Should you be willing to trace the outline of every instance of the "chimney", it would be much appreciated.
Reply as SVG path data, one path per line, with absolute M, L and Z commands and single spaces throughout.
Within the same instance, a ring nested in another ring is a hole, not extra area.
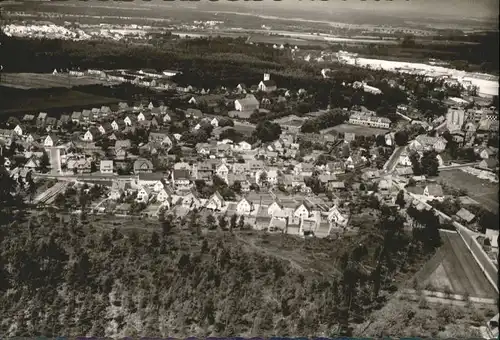
M 270 79 L 270 74 L 268 73 L 264 73 L 263 81 L 269 81 Z

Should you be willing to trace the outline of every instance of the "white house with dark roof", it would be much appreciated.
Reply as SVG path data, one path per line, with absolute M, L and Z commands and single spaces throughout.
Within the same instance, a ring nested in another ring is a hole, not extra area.
M 253 202 L 250 201 L 245 198 L 243 198 L 237 203 L 236 208 L 236 213 L 239 215 L 249 215 L 254 209 L 254 207 Z
M 100 163 L 100 172 L 103 174 L 113 174 L 113 160 L 101 160 Z
M 19 136 L 23 136 L 23 130 L 22 126 L 18 124 L 18 126 L 17 124 L 13 131 Z
M 216 191 L 207 201 L 205 207 L 208 209 L 219 211 L 226 205 L 225 201 L 218 191 Z
M 258 89 L 259 91 L 268 92 L 272 92 L 277 90 L 277 87 L 276 82 L 270 79 L 270 74 L 266 74 L 268 73 L 264 74 L 263 80 L 258 84 Z
M 157 197 L 157 201 L 162 203 L 167 201 L 168 200 L 172 199 L 173 194 L 174 194 L 172 189 L 164 182 L 162 180 L 162 186 L 161 190 L 158 191 Z
M 137 193 L 136 201 L 146 203 L 149 201 L 151 193 L 151 189 L 147 187 L 143 187 L 139 189 Z
M 442 199 L 444 198 L 444 194 L 441 185 L 434 183 L 432 183 L 427 185 L 424 189 L 423 195 L 430 199 Z
M 258 110 L 260 105 L 258 100 L 257 100 L 253 94 L 249 94 L 244 98 L 235 100 L 234 104 L 235 106 L 235 110 L 238 111 L 251 111 Z
M 44 146 L 47 147 L 51 147 L 56 146 L 59 139 L 56 135 L 48 135 L 44 140 Z

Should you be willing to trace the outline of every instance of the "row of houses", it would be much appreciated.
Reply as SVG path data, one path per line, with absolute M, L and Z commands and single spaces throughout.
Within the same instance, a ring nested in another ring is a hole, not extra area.
M 355 125 L 368 126 L 378 128 L 390 129 L 391 122 L 388 118 L 382 117 L 378 117 L 372 112 L 356 112 L 351 114 L 349 118 L 349 123 Z

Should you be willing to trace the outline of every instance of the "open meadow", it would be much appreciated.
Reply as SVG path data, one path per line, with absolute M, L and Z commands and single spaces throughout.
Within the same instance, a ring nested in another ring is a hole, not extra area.
M 36 89 L 59 88 L 59 87 L 70 88 L 76 86 L 93 85 L 106 83 L 106 81 L 100 80 L 93 77 L 84 76 L 80 77 L 72 76 L 66 73 L 65 74 L 39 73 L 2 73 L 0 84 L 2 86 L 20 89 Z
M 355 135 L 366 136 L 370 136 L 382 134 L 386 134 L 386 133 L 391 131 L 386 129 L 375 128 L 364 126 L 360 126 L 348 124 L 342 124 L 334 127 L 330 130 L 330 134 L 344 133 L 354 133 Z
M 498 212 L 498 182 L 497 184 L 484 180 L 460 170 L 456 169 L 457 170 L 444 171 L 440 172 L 438 180 L 457 189 L 463 189 L 467 191 L 469 197 L 470 197 L 492 212 Z
M 66 110 L 68 111 L 91 107 L 100 107 L 103 105 L 111 105 L 119 102 L 119 100 L 114 98 L 105 97 L 88 93 L 73 90 L 66 89 L 61 90 L 37 93 L 32 93 L 21 96 L 12 97 L 8 100 L 0 102 L 0 114 L 3 118 L 12 115 L 27 113 L 37 113 L 41 111 L 51 111 Z

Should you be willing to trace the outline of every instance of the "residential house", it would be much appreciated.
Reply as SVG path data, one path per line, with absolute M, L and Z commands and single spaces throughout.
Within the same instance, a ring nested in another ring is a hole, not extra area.
M 173 142 L 171 138 L 165 133 L 154 132 L 150 132 L 148 138 L 149 142 L 151 142 L 160 143 L 161 145 L 172 146 L 173 144 Z
M 201 201 L 198 196 L 198 195 L 195 190 L 190 190 L 187 194 L 182 197 L 182 206 L 187 209 L 196 209 L 201 207 Z
M 121 150 L 119 149 L 127 150 L 131 148 L 131 141 L 128 139 L 124 139 L 126 140 L 118 140 L 116 141 L 114 146 L 115 150 Z
M 111 124 L 112 129 L 115 131 L 122 131 L 125 127 L 126 125 L 124 121 L 120 119 L 115 119 Z
M 227 165 L 223 163 L 216 168 L 215 172 L 219 178 L 223 179 L 226 183 L 228 183 L 228 179 L 229 169 Z
M 76 111 L 74 111 L 71 116 L 71 121 L 76 124 L 79 124 L 81 122 L 82 116 L 82 112 Z
M 98 129 L 94 127 L 90 127 L 84 135 L 83 138 L 84 141 L 89 142 L 93 142 L 97 140 L 100 136 L 100 133 Z
M 13 132 L 17 134 L 17 135 L 22 137 L 23 135 L 23 128 L 22 126 L 18 124 L 17 126 L 16 124 L 16 126 L 13 131 L 15 131 Z
M 397 175 L 402 176 L 409 176 L 413 175 L 413 171 L 412 167 L 408 166 L 409 167 L 404 167 L 396 168 L 395 171 Z
M 113 160 L 101 160 L 100 163 L 100 172 L 103 174 L 113 174 Z
M 144 203 L 146 203 L 149 201 L 151 193 L 151 189 L 147 187 L 143 187 L 139 189 L 137 193 L 136 201 Z
M 358 112 L 351 115 L 349 119 L 349 123 L 355 125 L 368 126 L 378 128 L 383 128 L 387 129 L 390 128 L 391 121 L 385 117 L 378 117 L 370 112 Z
M 160 190 L 156 192 L 158 192 L 157 197 L 157 201 L 162 203 L 171 200 L 174 193 L 170 186 L 167 185 L 165 181 L 161 181 L 162 186 Z
M 439 153 L 445 150 L 447 142 L 444 138 L 440 137 L 433 137 L 425 135 L 420 135 L 415 138 L 415 140 L 411 141 L 409 146 L 410 150 L 418 151 L 429 150 L 433 150 Z
M 378 191 L 381 195 L 385 195 L 385 196 L 389 195 L 393 185 L 392 180 L 387 178 L 383 178 L 385 179 L 381 179 L 378 183 Z
M 32 143 L 38 141 L 39 137 L 39 136 L 33 133 L 30 133 L 26 135 L 25 141 L 28 143 Z
M 159 192 L 168 184 L 165 178 L 164 179 L 162 175 L 162 178 L 153 185 L 153 191 L 158 193 Z M 139 178 L 141 175 L 140 173 Z M 141 174 L 144 175 L 146 174 Z
M 233 147 L 238 151 L 251 151 L 252 149 L 252 145 L 249 143 L 245 141 L 242 141 Z
M 139 173 L 136 180 L 137 186 L 146 186 L 152 188 L 156 193 L 160 188 L 161 190 L 162 185 L 161 182 L 164 181 L 165 174 L 158 172 L 153 173 L 141 172 L 143 173 Z
M 484 159 L 488 159 L 496 154 L 495 153 L 492 149 L 491 149 L 487 147 L 479 147 L 474 150 L 477 155 L 484 160 Z
M 131 126 L 135 125 L 135 124 L 137 120 L 136 116 L 130 114 L 126 116 L 123 121 L 124 121 L 125 125 L 130 127 Z
M 254 95 L 250 94 L 244 98 L 235 100 L 234 104 L 235 106 L 235 110 L 241 112 L 243 111 L 252 112 L 259 109 L 259 102 L 255 97 Z
M 313 176 L 312 175 L 314 171 L 314 165 L 309 163 L 305 163 L 303 162 L 295 165 L 294 170 L 294 174 L 298 176 L 307 177 Z
M 312 212 L 312 204 L 305 200 L 299 204 L 296 208 L 293 214 L 293 216 L 301 220 L 305 218 L 311 217 L 310 216 Z
M 189 108 L 186 111 L 186 117 L 191 118 L 202 118 L 203 116 L 203 112 L 202 114 L 201 110 Z
M 492 171 L 496 170 L 498 167 L 498 160 L 494 158 L 486 158 L 488 159 L 484 159 L 480 162 L 478 166 L 480 169 Z
M 33 156 L 25 163 L 24 168 L 26 169 L 35 171 L 39 169 L 40 167 L 40 160 L 38 157 L 34 156 Z
M 27 115 L 24 115 L 22 122 L 28 124 L 32 125 L 35 120 L 36 120 L 35 115 L 29 114 L 25 114 Z
M 170 123 L 172 119 L 170 115 L 167 113 L 166 112 L 164 116 L 163 114 L 162 120 L 164 124 L 169 123 Z
M 237 93 L 242 94 L 248 93 L 247 92 L 247 86 L 243 83 L 239 83 L 236 87 L 236 89 L 235 89 Z
M 58 128 L 62 128 L 66 126 L 70 121 L 70 116 L 65 114 L 62 114 L 57 124 L 57 125 Z
M 365 165 L 366 160 L 364 160 L 362 156 L 356 155 L 351 155 L 353 156 L 349 156 L 345 162 L 347 170 L 353 170 L 362 166 Z
M 288 189 L 297 189 L 301 191 L 305 191 L 307 188 L 305 184 L 304 179 L 302 176 L 296 175 L 285 175 L 280 179 L 282 184 Z
M 345 165 L 344 163 L 340 161 L 335 161 L 337 162 L 328 162 L 326 168 L 328 173 L 333 174 L 340 174 L 345 173 Z
M 207 201 L 205 207 L 208 209 L 219 211 L 223 208 L 226 204 L 223 198 L 217 190 Z
M 113 131 L 112 125 L 108 123 L 104 123 L 100 125 L 98 129 L 101 134 L 103 135 L 108 133 L 112 131 Z
M 275 200 L 272 204 L 268 206 L 268 210 L 267 211 L 269 216 L 274 217 L 274 216 L 281 217 L 282 217 L 283 213 L 283 205 L 279 200 Z
M 334 206 L 328 211 L 327 219 L 330 224 L 336 227 L 344 227 L 346 226 L 348 221 L 348 217 L 339 210 L 338 207 Z
M 90 158 L 79 158 L 77 159 L 69 159 L 67 162 L 67 169 L 76 173 L 89 173 L 91 172 L 92 162 Z
M 236 208 L 236 214 L 241 215 L 249 215 L 253 210 L 254 212 L 254 207 L 253 202 L 250 201 L 245 198 L 243 198 L 237 203 Z
M 463 221 L 467 223 L 472 223 L 476 217 L 474 214 L 473 214 L 468 210 L 464 208 L 461 208 L 456 214 L 459 220 Z
M 86 109 L 82 111 L 81 119 L 81 123 L 86 124 L 90 123 L 91 117 L 91 110 Z
M 472 139 L 475 135 L 476 134 L 477 126 L 475 123 L 471 122 L 468 122 L 464 125 L 463 130 L 465 133 L 465 137 L 466 141 L 468 141 Z
M 341 181 L 332 181 L 327 184 L 327 186 L 328 190 L 333 191 L 341 190 L 345 190 L 346 189 L 345 184 L 345 182 Z
M 172 183 L 174 184 L 174 188 L 177 190 L 189 190 L 191 187 L 191 176 L 189 170 L 181 169 L 174 169 L 172 172 Z
M 324 185 L 328 185 L 328 184 L 336 181 L 337 179 L 337 177 L 333 174 L 328 174 L 324 173 L 320 175 L 319 174 L 318 178 L 320 182 Z
M 263 79 L 258 85 L 258 89 L 259 91 L 268 92 L 272 92 L 277 90 L 277 88 L 276 83 L 272 80 L 270 79 L 270 75 L 268 74 L 264 74 L 264 78 Z
M 59 141 L 59 137 L 58 137 L 55 135 L 48 135 L 44 140 L 44 146 L 47 147 L 51 147 L 56 146 L 58 141 Z
M 440 199 L 444 198 L 443 190 L 442 189 L 441 185 L 433 183 L 429 184 L 424 188 L 423 195 L 429 198 L 430 199 Z
M 40 112 L 37 118 L 37 123 L 36 121 L 37 127 L 43 127 L 45 126 L 45 122 L 47 117 L 47 113 L 43 112 Z
M 345 133 L 344 134 L 344 141 L 347 143 L 351 142 L 355 140 L 355 133 L 347 132 Z
M 151 120 L 152 116 L 150 112 L 144 111 L 145 112 L 140 112 L 137 116 L 137 122 L 147 121 Z
M 135 161 L 133 166 L 133 170 L 135 174 L 146 173 L 151 173 L 153 170 L 153 165 L 150 161 L 146 159 L 140 158 Z
M 412 166 L 412 163 L 409 154 L 408 154 L 405 149 L 400 155 L 399 158 L 399 163 L 397 164 L 404 166 L 404 167 L 411 166 Z
M 49 131 L 57 127 L 57 119 L 54 117 L 47 117 L 45 121 L 45 127 L 47 131 Z

